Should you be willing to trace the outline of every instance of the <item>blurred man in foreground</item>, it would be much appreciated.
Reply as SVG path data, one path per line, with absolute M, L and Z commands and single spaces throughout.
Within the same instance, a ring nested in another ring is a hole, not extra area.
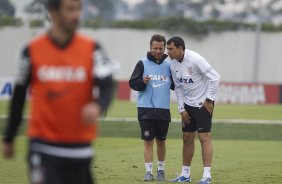
M 34 184 L 52 184 L 56 183 L 65 184 L 89 184 L 93 183 L 90 169 L 93 152 L 91 144 L 92 140 L 96 138 L 96 123 L 97 119 L 105 110 L 108 106 L 111 100 L 113 84 L 112 79 L 112 74 L 108 67 L 109 61 L 100 46 L 94 41 L 80 35 L 76 31 L 79 21 L 81 6 L 81 0 L 47 0 L 47 6 L 52 22 L 50 30 L 46 33 L 31 41 L 27 45 L 20 54 L 20 69 L 16 80 L 14 93 L 11 102 L 8 122 L 3 141 L 3 154 L 5 158 L 11 158 L 14 153 L 14 140 L 17 131 L 22 119 L 22 114 L 27 90 L 30 85 L 32 91 L 31 106 L 31 114 L 28 127 L 29 147 L 28 161 L 30 172 L 30 181 Z M 99 90 L 99 95 L 95 96 L 92 92 L 96 86 Z

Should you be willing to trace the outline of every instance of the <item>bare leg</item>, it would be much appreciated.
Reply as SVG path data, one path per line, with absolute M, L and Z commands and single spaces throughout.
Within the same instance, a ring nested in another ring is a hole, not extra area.
M 150 141 L 144 141 L 144 157 L 145 163 L 149 163 L 153 162 L 153 148 L 154 140 Z
M 202 150 L 202 154 L 203 166 L 206 167 L 211 167 L 213 152 L 211 137 L 210 133 L 208 132 L 206 133 L 198 133 L 199 138 L 201 143 Z
M 184 132 L 183 135 L 183 166 L 190 166 L 191 164 L 195 149 L 195 145 L 194 140 L 195 136 L 195 132 Z
M 157 140 L 156 138 L 157 150 L 157 155 L 158 161 L 165 161 L 166 149 L 166 143 L 165 139 L 164 141 Z

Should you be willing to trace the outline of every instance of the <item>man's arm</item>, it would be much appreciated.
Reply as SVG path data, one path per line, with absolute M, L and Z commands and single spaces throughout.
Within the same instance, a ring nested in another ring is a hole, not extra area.
M 209 79 L 208 87 L 207 96 L 206 98 L 212 101 L 216 100 L 215 99 L 218 88 L 219 88 L 220 76 L 210 65 L 204 58 L 202 58 L 196 63 L 195 63 L 197 67 L 203 75 Z
M 207 72 L 206 77 L 210 78 L 209 83 L 207 95 L 207 99 L 209 99 L 213 101 L 215 100 L 216 94 L 219 87 L 220 79 L 220 75 L 212 68 Z
M 146 83 L 145 85 L 143 77 L 144 69 L 144 65 L 141 59 L 136 65 L 132 74 L 129 81 L 129 85 L 131 88 L 132 89 L 136 91 L 142 91 L 146 89 Z
M 198 69 L 203 75 L 209 79 L 208 85 L 207 94 L 206 98 L 203 103 L 202 106 L 203 107 L 209 112 L 211 116 L 213 115 L 214 103 L 214 102 L 218 88 L 219 88 L 220 76 L 210 65 L 204 58 L 202 58 L 196 63 L 195 63 Z
M 96 43 L 96 49 L 94 55 L 94 83 L 98 88 L 99 92 L 99 96 L 98 97 L 97 102 L 100 106 L 102 112 L 106 112 L 107 109 L 110 104 L 111 101 L 113 96 L 114 86 L 113 76 L 112 76 L 114 72 L 117 68 L 116 65 L 118 64 L 113 61 L 114 60 L 109 59 L 106 53 L 100 44 Z
M 172 65 L 171 66 L 170 70 L 171 68 L 172 78 L 174 83 L 175 89 L 174 88 L 177 99 L 178 105 L 178 109 L 179 113 L 183 112 L 185 110 L 184 107 L 184 91 L 182 87 L 181 86 L 180 82 L 177 78 L 175 74 L 175 71 Z
M 175 72 L 172 66 L 171 67 L 172 78 L 173 80 L 175 93 L 177 98 L 178 106 L 178 110 L 181 116 L 183 124 L 184 123 L 190 123 L 190 117 L 187 111 L 185 110 L 184 105 L 184 90 L 181 86 L 180 82 L 178 80 L 175 75 Z
M 175 90 L 175 86 L 172 76 L 170 76 L 171 82 L 170 90 L 171 88 L 171 90 Z
M 14 92 L 10 103 L 8 120 L 7 123 L 4 134 L 3 143 L 3 151 L 4 157 L 9 158 L 13 156 L 13 142 L 20 124 L 22 121 L 22 117 L 25 101 L 27 90 L 31 80 L 31 65 L 29 57 L 29 52 L 27 47 L 23 49 L 22 53 L 20 53 L 20 66 L 16 81 L 15 82 Z

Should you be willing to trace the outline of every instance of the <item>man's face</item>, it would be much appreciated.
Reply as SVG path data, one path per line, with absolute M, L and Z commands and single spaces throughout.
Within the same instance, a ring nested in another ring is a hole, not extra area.
M 79 22 L 80 15 L 81 9 L 81 1 L 79 0 L 62 0 L 62 3 L 59 9 L 51 11 L 51 13 L 54 23 L 55 23 L 62 29 L 66 32 L 72 33 L 73 32 L 77 29 Z
M 182 57 L 182 47 L 178 47 L 178 49 L 174 44 L 174 42 L 173 42 L 167 45 L 167 53 L 172 60 L 174 59 L 178 59 Z
M 150 48 L 150 51 L 152 55 L 155 59 L 159 61 L 160 60 L 161 60 L 164 54 L 165 48 L 165 44 L 166 43 L 162 42 L 153 41 Z

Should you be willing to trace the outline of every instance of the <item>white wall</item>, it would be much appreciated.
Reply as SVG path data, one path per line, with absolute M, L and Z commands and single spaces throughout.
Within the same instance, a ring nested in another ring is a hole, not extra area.
M 210 35 L 200 40 L 195 39 L 192 37 L 179 34 L 186 40 L 186 47 L 203 55 L 210 63 L 221 75 L 222 81 L 233 82 L 253 82 L 255 34 L 252 32 L 224 32 Z M 96 30 L 90 29 L 82 29 L 81 32 L 100 41 L 108 52 L 109 56 L 119 61 L 121 65 L 121 71 L 115 75 L 118 80 L 127 80 L 130 76 L 133 69 L 137 61 L 145 56 L 149 46 L 150 37 L 155 33 L 160 33 L 165 35 L 167 39 L 173 35 L 161 31 L 147 30 L 119 29 L 100 29 Z M 24 27 L 22 28 L 4 28 L 0 29 L 0 77 L 7 77 L 14 76 L 16 72 L 16 54 L 19 48 L 23 43 L 46 30 L 43 29 L 29 29 Z M 282 33 L 263 33 L 261 36 L 260 62 L 258 76 L 258 81 L 266 83 L 282 83 L 282 72 L 279 71 L 282 69 L 282 52 L 280 47 L 282 42 Z

